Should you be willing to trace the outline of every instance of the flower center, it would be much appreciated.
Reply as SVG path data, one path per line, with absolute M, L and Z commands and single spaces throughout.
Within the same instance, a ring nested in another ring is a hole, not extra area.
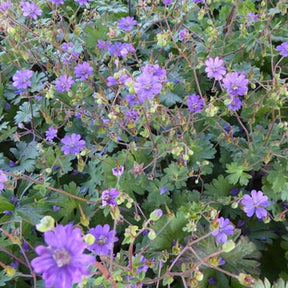
M 57 250 L 59 249 L 55 250 L 53 254 L 53 258 L 55 261 L 58 267 L 61 267 L 66 265 L 70 263 L 70 261 L 71 257 L 69 253 L 65 249 Z
M 98 244 L 102 245 L 102 246 L 106 244 L 107 242 L 107 237 L 103 235 L 100 235 L 97 241 L 95 242 Z
M 238 88 L 237 84 L 234 84 L 230 87 L 234 90 L 237 90 L 239 87 Z

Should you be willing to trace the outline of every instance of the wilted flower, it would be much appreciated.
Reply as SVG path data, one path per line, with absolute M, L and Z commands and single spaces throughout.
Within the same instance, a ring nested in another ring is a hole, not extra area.
M 114 242 L 118 242 L 118 238 L 114 235 L 114 239 L 113 236 L 114 232 L 112 229 L 110 232 L 110 226 L 107 224 L 103 225 L 105 226 L 98 225 L 94 228 L 90 229 L 89 232 L 91 234 L 95 237 L 95 241 L 94 242 L 89 248 L 91 250 L 96 254 L 101 255 L 109 255 L 110 252 L 113 248 Z
M 247 194 L 243 196 L 241 203 L 244 207 L 244 211 L 247 215 L 248 217 L 252 217 L 255 213 L 258 219 L 262 219 L 262 218 L 267 216 L 268 214 L 267 210 L 263 207 L 266 207 L 270 205 L 270 201 L 269 203 L 268 198 L 265 194 L 264 196 L 262 191 L 251 190 L 251 196 L 247 195 Z
M 63 151 L 65 156 L 66 155 L 70 154 L 74 155 L 78 153 L 83 149 L 85 148 L 85 141 L 83 140 L 79 140 L 81 139 L 81 135 L 73 133 L 72 134 L 71 136 L 68 135 L 64 137 L 61 141 L 62 144 L 65 144 L 61 147 L 61 151 Z
M 81 283 L 83 275 L 89 275 L 89 271 L 88 266 L 93 264 L 95 260 L 93 256 L 84 254 L 84 249 L 87 248 L 87 244 L 83 241 L 80 228 L 73 228 L 72 223 L 65 226 L 61 225 L 57 225 L 54 231 L 48 231 L 44 233 L 44 237 L 45 241 L 48 245 L 48 247 L 42 245 L 37 246 L 35 250 L 38 256 L 31 261 L 31 265 L 36 273 L 42 273 L 42 278 L 44 279 L 46 287 L 68 288 L 72 288 L 73 283 Z

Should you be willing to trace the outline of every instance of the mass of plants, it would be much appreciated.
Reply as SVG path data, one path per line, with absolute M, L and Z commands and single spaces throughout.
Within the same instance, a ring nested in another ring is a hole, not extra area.
M 65 0 L 0 0 L 0 286 L 10 288 L 85 288 L 100 287 L 107 288 L 172 287 L 227 288 L 231 287 L 280 288 L 288 287 L 288 50 L 288 0 L 282 0 Z

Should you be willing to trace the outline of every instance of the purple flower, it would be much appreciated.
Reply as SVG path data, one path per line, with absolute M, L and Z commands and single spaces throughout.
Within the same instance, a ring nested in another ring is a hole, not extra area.
M 102 206 L 110 205 L 115 206 L 116 206 L 117 203 L 115 199 L 117 198 L 120 193 L 116 188 L 113 188 L 109 190 L 104 190 L 102 193 L 102 198 L 101 196 L 102 202 Z
M 169 5 L 172 4 L 172 0 L 163 0 L 163 4 L 165 5 Z
M 48 0 L 53 4 L 64 4 L 64 0 Z
M 64 51 L 68 53 L 64 53 L 63 58 L 63 62 L 66 66 L 74 61 L 78 61 L 77 60 L 79 56 L 79 54 L 76 50 L 75 52 L 75 47 L 73 43 L 71 42 L 66 42 L 68 43 L 63 43 L 61 46 Z
M 201 111 L 204 105 L 204 101 L 199 95 L 193 94 L 191 95 L 189 95 L 187 99 L 187 104 L 188 108 L 192 113 L 196 112 Z
M 85 148 L 85 141 L 83 140 L 79 140 L 81 139 L 81 135 L 73 133 L 72 134 L 71 136 L 68 135 L 64 137 L 61 141 L 64 145 L 61 147 L 61 151 L 63 151 L 65 156 L 66 155 L 70 154 L 74 155 L 78 153 L 83 149 Z
M 257 22 L 258 20 L 258 14 L 250 12 L 250 13 L 247 14 L 248 18 L 251 22 Z
M 25 17 L 27 16 L 32 18 L 36 20 L 38 16 L 39 16 L 43 13 L 42 12 L 38 5 L 33 2 L 29 3 L 30 2 L 23 2 L 24 1 L 20 2 L 21 7 L 22 5 L 23 14 Z
M 131 31 L 133 27 L 134 26 L 138 23 L 137 22 L 133 17 L 127 16 L 128 17 L 124 17 L 119 20 L 118 25 L 119 28 L 125 31 Z
M 161 187 L 160 190 L 160 195 L 166 194 L 165 193 L 169 190 L 167 188 L 163 187 Z
M 205 71 L 207 74 L 208 78 L 214 78 L 217 80 L 221 80 L 225 74 L 226 73 L 226 69 L 224 66 L 224 61 L 218 57 L 217 57 L 214 59 L 211 57 L 205 61 L 206 68 Z
M 60 210 L 61 207 L 56 205 L 53 205 L 53 211 L 56 212 L 59 210 Z
M 118 85 L 118 81 L 112 76 L 109 76 L 107 79 L 107 86 L 110 87 L 116 85 Z
M 135 110 L 128 110 L 125 115 L 126 119 L 130 122 L 135 122 L 139 119 L 139 115 L 137 111 Z
M 288 42 L 286 42 L 282 43 L 283 44 L 277 46 L 276 49 L 276 50 L 280 52 L 280 56 L 281 55 L 285 57 L 288 57 Z
M 156 76 L 158 78 L 159 82 L 163 82 L 165 79 L 166 74 L 166 70 L 161 68 L 160 68 L 158 64 L 152 65 L 153 64 L 150 64 L 146 65 L 142 68 L 143 72 L 143 73 L 147 73 L 151 75 L 152 76 Z
M 89 64 L 88 62 L 83 62 L 82 64 L 78 64 L 74 69 L 74 73 L 75 77 L 79 78 L 83 81 L 87 79 L 88 79 L 89 75 L 92 75 L 93 73 L 93 69 Z
M 89 271 L 88 266 L 93 264 L 95 260 L 93 256 L 84 254 L 83 252 L 87 245 L 82 239 L 81 230 L 78 228 L 73 228 L 72 223 L 65 226 L 59 224 L 54 231 L 48 231 L 44 233 L 44 237 L 45 241 L 48 245 L 48 247 L 42 245 L 37 246 L 35 250 L 38 256 L 31 261 L 31 265 L 36 273 L 42 273 L 42 278 L 44 279 L 46 287 L 65 288 L 72 288 L 73 284 L 82 282 L 82 275 L 89 275 Z
M 265 194 L 264 196 L 262 191 L 251 190 L 251 196 L 247 195 L 247 194 L 243 196 L 241 203 L 244 207 L 244 212 L 248 215 L 246 216 L 251 217 L 256 213 L 257 218 L 260 219 L 267 216 L 268 214 L 267 210 L 263 207 L 266 207 L 270 205 L 270 201 L 269 203 L 268 198 Z
M 46 140 L 50 142 L 56 137 L 57 137 L 57 134 L 58 130 L 53 127 L 51 127 L 45 132 L 46 136 Z
M 117 164 L 117 167 L 112 169 L 112 172 L 114 176 L 119 177 L 123 174 L 124 171 L 124 167 L 122 166 L 118 166 Z
M 197 3 L 199 3 L 204 4 L 205 2 L 205 0 L 192 0 L 192 2 Z
M 223 87 L 226 88 L 228 93 L 235 96 L 239 96 L 239 95 L 243 96 L 248 91 L 248 87 L 247 86 L 249 82 L 245 77 L 243 74 L 237 72 L 234 72 L 226 74 L 226 76 L 223 80 Z
M 241 108 L 242 107 L 242 103 L 240 99 L 236 96 L 231 96 L 230 101 L 229 99 L 229 104 L 226 105 L 229 109 L 235 111 Z
M 9 9 L 12 5 L 10 1 L 3 1 L 0 5 L 0 11 L 4 12 L 9 10 Z
M 33 75 L 33 71 L 26 69 L 25 70 L 21 70 L 16 72 L 12 78 L 14 82 L 13 81 L 13 86 L 17 88 L 18 89 L 26 89 L 31 86 L 31 82 L 30 79 Z
M 159 78 L 148 73 L 143 73 L 139 76 L 138 76 L 134 85 L 135 92 L 137 93 L 139 99 L 142 103 L 147 99 L 152 99 L 154 95 L 159 94 L 162 88 L 162 84 L 159 82 Z
M 91 228 L 88 233 L 92 234 L 95 238 L 95 242 L 91 245 L 90 244 L 89 249 L 93 251 L 95 254 L 102 255 L 109 255 L 110 252 L 113 248 L 114 242 L 118 242 L 118 238 L 114 235 L 114 240 L 113 237 L 114 232 L 112 229 L 110 232 L 110 227 L 107 223 L 102 227 L 101 225 L 97 225 L 95 228 Z
M 188 30 L 182 29 L 184 30 L 180 30 L 179 33 L 179 40 L 184 43 L 186 43 L 190 36 L 188 32 L 186 31 Z
M 97 39 L 97 46 L 99 50 L 109 50 L 111 43 L 109 42 L 107 42 L 103 40 L 99 39 L 98 41 Z
M 146 273 L 149 267 L 148 266 L 146 263 L 147 263 L 146 258 L 142 255 L 141 254 L 140 259 L 138 254 L 136 254 L 134 258 L 133 256 L 133 261 L 134 263 L 134 259 L 138 259 L 139 257 L 139 259 L 136 264 L 137 268 L 137 272 L 140 273 L 143 271 Z
M 6 175 L 4 174 L 2 170 L 0 170 L 0 195 L 1 193 L 1 192 L 5 187 L 4 183 L 8 180 Z
M 93 0 L 76 0 L 74 1 L 79 3 L 79 5 L 84 5 L 89 4 L 87 3 Z
M 59 92 L 64 92 L 64 91 L 68 92 L 70 90 L 71 86 L 74 82 L 74 81 L 71 76 L 63 75 L 61 75 L 55 82 L 55 89 Z
M 128 94 L 126 97 L 126 99 L 128 103 L 129 106 L 131 107 L 137 105 L 139 102 L 134 95 Z
M 136 52 L 136 51 L 132 44 L 127 43 L 123 43 L 120 49 L 120 55 L 125 58 L 126 57 L 127 57 L 129 53 L 133 53 Z
M 218 224 L 218 228 L 216 230 L 212 231 L 212 235 L 215 237 L 216 235 L 217 237 L 218 244 L 219 243 L 223 242 L 224 244 L 226 242 L 228 238 L 227 235 L 232 235 L 234 230 L 234 226 L 231 224 L 229 219 L 228 218 L 224 219 L 225 218 L 221 217 L 217 219 Z

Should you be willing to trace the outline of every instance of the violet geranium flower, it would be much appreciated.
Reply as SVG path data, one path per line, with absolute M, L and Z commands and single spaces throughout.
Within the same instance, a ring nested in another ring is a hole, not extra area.
M 82 275 L 89 275 L 89 271 L 88 266 L 93 264 L 95 260 L 93 256 L 84 254 L 83 251 L 88 245 L 84 242 L 79 228 L 73 228 L 72 223 L 65 226 L 61 225 L 56 226 L 55 231 L 48 231 L 44 233 L 44 239 L 48 246 L 48 247 L 42 245 L 37 246 L 35 250 L 38 256 L 31 261 L 31 265 L 36 273 L 41 273 L 46 287 L 65 288 L 72 288 L 73 283 L 80 283 L 82 280 Z
M 266 207 L 270 205 L 270 201 L 269 203 L 268 198 L 265 194 L 264 196 L 262 191 L 251 190 L 251 196 L 246 194 L 247 195 L 244 195 L 242 200 L 241 203 L 244 207 L 244 211 L 248 217 L 252 217 L 255 213 L 257 218 L 260 219 L 267 216 L 268 214 L 267 210 L 263 207 Z
M 90 229 L 89 232 L 91 234 L 95 237 L 94 243 L 88 248 L 96 254 L 101 255 L 109 255 L 110 252 L 113 248 L 114 242 L 118 242 L 118 238 L 114 235 L 114 239 L 113 236 L 114 232 L 112 229 L 110 232 L 110 226 L 107 224 L 103 225 L 105 226 L 98 225 L 94 228 Z
M 46 132 L 45 130 L 46 140 L 50 142 L 56 137 L 57 137 L 57 134 L 58 130 L 53 127 L 50 127 Z
M 226 88 L 228 93 L 235 96 L 244 96 L 247 91 L 248 91 L 248 87 L 247 86 L 249 82 L 249 80 L 245 78 L 246 77 L 242 74 L 237 72 L 234 72 L 226 74 L 226 76 L 223 80 L 223 87 Z
M 55 82 L 55 89 L 59 92 L 64 92 L 64 91 L 68 92 L 70 90 L 71 86 L 74 82 L 74 81 L 71 76 L 63 75 L 61 75 Z
M 23 90 L 21 89 L 26 89 L 31 86 L 31 82 L 30 79 L 33 75 L 33 71 L 26 69 L 25 70 L 21 70 L 16 72 L 12 78 L 13 80 L 13 86 L 17 88 L 18 89 Z
M 102 198 L 101 196 L 102 202 L 102 206 L 110 205 L 115 206 L 117 203 L 115 199 L 117 198 L 120 193 L 116 188 L 113 188 L 109 190 L 104 190 L 102 193 Z
M 64 155 L 68 155 L 70 154 L 75 155 L 85 148 L 85 141 L 83 140 L 79 140 L 81 139 L 81 135 L 73 133 L 72 134 L 71 136 L 68 135 L 64 137 L 61 141 L 62 144 L 65 144 L 61 147 L 61 151 L 63 151 Z
M 221 217 L 217 219 L 218 224 L 218 228 L 216 230 L 212 231 L 212 234 L 215 238 L 217 235 L 217 239 L 218 243 L 224 243 L 226 242 L 228 238 L 227 235 L 232 235 L 234 230 L 234 226 L 231 224 L 229 219 L 228 218 L 224 219 L 225 218 Z
M 1 193 L 1 192 L 4 188 L 4 186 L 5 188 L 4 183 L 8 180 L 6 175 L 4 174 L 2 170 L 0 170 L 0 195 Z
M 208 78 L 214 78 L 217 80 L 221 80 L 225 74 L 226 73 L 226 69 L 224 66 L 224 61 L 218 57 L 217 57 L 214 59 L 211 57 L 205 61 L 206 68 L 205 71 L 207 74 Z
M 242 103 L 240 99 L 236 96 L 231 96 L 231 98 L 227 101 L 229 101 L 227 105 L 226 106 L 231 110 L 235 111 L 241 108 L 242 107 Z
M 285 57 L 288 57 L 288 42 L 286 42 L 282 43 L 283 44 L 277 46 L 276 49 L 276 50 L 280 52 L 280 56 L 281 55 Z
M 192 113 L 197 112 L 202 110 L 204 104 L 204 100 L 198 95 L 194 94 L 190 95 L 189 95 L 187 99 L 187 104 L 188 108 Z
M 38 5 L 33 2 L 27 2 L 21 1 L 20 4 L 22 8 L 23 12 L 23 16 L 33 18 L 35 21 L 39 15 L 40 17 L 42 13 L 42 11 Z
M 131 31 L 133 27 L 134 26 L 138 23 L 137 22 L 133 17 L 127 16 L 128 17 L 124 17 L 119 20 L 118 25 L 119 28 L 125 31 Z
M 93 73 L 93 69 L 89 64 L 88 62 L 83 62 L 82 64 L 78 64 L 74 69 L 74 73 L 75 77 L 79 78 L 83 81 L 87 79 L 88 79 L 89 75 L 92 75 Z

